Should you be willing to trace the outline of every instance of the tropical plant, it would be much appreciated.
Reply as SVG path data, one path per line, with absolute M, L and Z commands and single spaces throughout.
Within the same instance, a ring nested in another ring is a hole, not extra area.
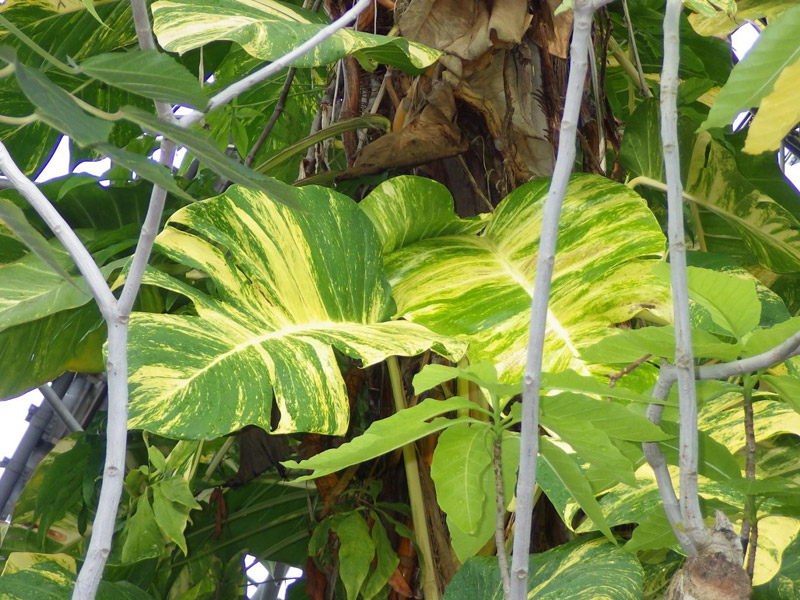
M 69 371 L 105 374 L 109 408 L 54 447 L 23 488 L 1 542 L 0 598 L 114 598 L 184 600 L 239 597 L 252 591 L 242 566 L 255 557 L 272 575 L 259 597 L 277 597 L 289 565 L 303 570 L 288 598 L 695 598 L 795 598 L 800 544 L 800 394 L 799 196 L 780 169 L 796 150 L 799 7 L 776 0 L 684 0 L 678 0 L 529 2 L 378 1 L 304 3 L 263 0 L 52 2 L 9 0 L 0 7 L 0 169 L 6 178 L 0 200 L 0 397 L 11 398 Z M 756 21 L 763 33 L 748 57 L 732 67 L 729 36 L 742 21 Z M 67 137 L 71 153 L 68 174 L 45 183 L 32 183 Z M 111 167 L 99 177 L 75 173 L 77 162 L 108 157 Z M 749 115 L 738 132 L 729 127 L 742 110 Z

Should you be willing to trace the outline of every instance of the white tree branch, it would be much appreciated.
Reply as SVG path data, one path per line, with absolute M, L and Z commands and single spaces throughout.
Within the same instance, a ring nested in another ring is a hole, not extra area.
M 681 0 L 668 0 L 664 20 L 664 58 L 661 79 L 661 132 L 667 191 L 668 219 L 668 234 L 670 253 L 670 264 L 675 330 L 675 363 L 679 395 L 680 429 L 679 459 L 680 469 L 680 495 L 683 520 L 691 538 L 702 534 L 705 530 L 699 500 L 697 465 L 698 459 L 697 409 L 689 307 L 685 236 L 683 224 L 682 188 L 678 145 L 677 106 L 680 14 L 682 7 Z
M 687 534 L 684 527 L 679 502 L 673 486 L 671 478 L 665 458 L 659 447 L 657 442 L 646 442 L 641 445 L 646 459 L 653 470 L 662 501 L 663 506 L 671 527 L 677 539 L 688 556 L 694 556 L 697 552 L 695 544 Z M 664 407 L 663 403 L 666 399 L 674 381 L 667 371 L 661 370 L 651 397 L 660 402 L 648 405 L 647 418 L 657 426 L 660 422 Z
M 595 5 L 591 0 L 575 0 L 573 4 L 574 15 L 572 40 L 570 54 L 570 69 L 556 162 L 547 197 L 544 205 L 531 310 L 526 366 L 523 381 L 522 433 L 517 491 L 517 506 L 511 572 L 511 599 L 526 600 L 531 524 L 538 452 L 539 400 L 543 352 L 549 297 L 561 207 L 575 159 L 575 142 L 588 60 L 592 16 Z
M 195 110 L 179 119 L 179 123 L 184 127 L 188 127 L 197 122 L 207 113 L 228 102 L 240 94 L 275 74 L 332 36 L 337 32 L 351 23 L 372 4 L 373 0 L 359 0 L 354 6 L 295 49 L 262 68 L 232 84 L 211 98 L 205 110 L 201 111 Z

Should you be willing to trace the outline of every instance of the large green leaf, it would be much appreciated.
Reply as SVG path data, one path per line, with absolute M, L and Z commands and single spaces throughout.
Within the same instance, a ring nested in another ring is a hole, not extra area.
M 269 430 L 273 394 L 281 414 L 277 432 L 312 431 L 342 435 L 349 422 L 349 404 L 333 347 L 369 366 L 391 355 L 414 355 L 430 348 L 455 358 L 463 352 L 463 345 L 450 338 L 438 336 L 419 325 L 404 321 L 384 322 L 393 312 L 388 282 L 384 279 L 378 239 L 367 219 L 352 200 L 322 188 L 285 188 L 282 194 L 302 208 L 295 211 L 256 191 L 234 186 L 223 196 L 186 207 L 174 214 L 157 240 L 159 250 L 174 260 L 207 275 L 210 294 L 153 270 L 145 281 L 186 295 L 193 303 L 198 316 L 134 313 L 131 322 L 130 338 L 131 426 L 170 436 L 198 439 L 218 436 L 252 423 Z
M 751 109 L 758 106 L 763 98 L 772 91 L 776 80 L 784 68 L 800 59 L 800 46 L 797 39 L 797 31 L 800 26 L 800 7 L 795 7 L 785 12 L 765 29 L 747 56 L 734 67 L 728 80 L 718 94 L 706 120 L 703 124 L 703 128 L 721 127 L 729 124 L 740 111 Z
M 383 233 L 385 247 L 399 246 L 407 233 L 411 242 L 384 257 L 399 315 L 439 332 L 468 340 L 470 362 L 490 361 L 496 365 L 502 382 L 518 381 L 523 370 L 542 206 L 549 181 L 539 180 L 520 186 L 500 204 L 483 234 L 453 233 L 451 227 L 461 227 L 456 218 L 437 203 L 430 208 L 419 207 L 409 183 L 400 188 L 401 195 L 391 186 L 379 186 L 361 205 Z M 579 357 L 579 350 L 612 333 L 609 325 L 621 322 L 647 311 L 662 312 L 669 302 L 669 290 L 650 273 L 650 266 L 664 250 L 663 234 L 641 198 L 624 186 L 594 175 L 573 176 L 564 203 L 549 311 L 544 368 L 550 372 L 571 368 L 586 375 L 588 367 Z M 427 223 L 426 230 L 420 231 L 419 222 Z
M 588 598 L 596 600 L 639 600 L 642 596 L 642 569 L 636 557 L 601 539 L 587 540 L 575 540 L 542 553 L 530 555 L 528 586 L 528 598 L 539 600 L 582 600 Z M 496 558 L 479 557 L 468 560 L 451 581 L 442 600 L 500 600 L 504 598 Z
M 261 0 L 257 3 L 247 3 L 234 0 L 161 0 L 152 5 L 155 32 L 162 47 L 168 51 L 182 53 L 217 40 L 230 40 L 239 44 L 250 54 L 263 60 L 271 61 L 285 54 L 317 33 L 327 23 L 321 15 L 273 0 Z M 387 64 L 411 73 L 419 73 L 435 62 L 441 52 L 404 39 L 368 34 L 344 28 L 294 62 L 294 66 L 307 67 L 329 64 L 346 55 L 353 54 L 364 67 L 374 69 L 377 63 Z
M 339 555 L 339 574 L 345 587 L 348 600 L 356 600 L 360 589 L 368 574 L 371 562 L 375 556 L 375 546 L 364 518 L 358 512 L 354 512 L 334 525 L 340 540 Z

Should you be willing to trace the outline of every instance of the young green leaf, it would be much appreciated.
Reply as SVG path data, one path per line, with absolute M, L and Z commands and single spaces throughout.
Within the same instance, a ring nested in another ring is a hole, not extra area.
M 515 385 L 503 384 L 498 381 L 497 373 L 493 365 L 487 361 L 482 362 L 462 368 L 436 364 L 428 364 L 418 373 L 414 377 L 412 382 L 416 393 L 419 394 L 445 382 L 457 378 L 462 378 L 472 382 L 499 397 L 506 396 L 513 396 L 521 393 L 521 383 Z
M 492 500 L 494 496 L 493 449 L 493 434 L 489 423 L 462 423 L 451 426 L 440 435 L 434 453 L 431 468 L 431 475 L 436 487 L 436 498 L 440 507 L 448 516 L 449 521 L 455 524 L 464 533 L 475 534 L 482 519 L 492 520 L 494 509 Z
M 193 499 L 186 481 L 179 477 L 159 481 L 151 486 L 153 497 L 153 511 L 155 519 L 159 527 L 169 539 L 176 543 L 186 556 L 188 553 L 184 532 L 191 508 L 201 508 Z M 186 494 L 194 506 L 186 506 Z M 176 496 L 184 502 L 175 501 Z
M 370 516 L 373 522 L 371 535 L 376 551 L 377 563 L 374 570 L 365 583 L 361 591 L 364 600 L 370 600 L 378 594 L 398 567 L 399 563 L 399 558 L 392 546 L 385 528 L 376 512 L 370 510 Z
M 207 98 L 197 78 L 171 57 L 156 50 L 132 50 L 125 52 L 117 52 L 94 55 L 80 64 L 81 71 L 92 77 L 111 85 L 143 96 L 174 104 L 188 105 L 202 111 L 207 104 Z
M 150 557 L 159 556 L 164 546 L 164 541 L 152 507 L 148 498 L 148 494 L 144 493 L 138 499 L 135 512 L 128 519 L 126 523 L 126 534 L 121 553 L 121 559 L 123 563 L 132 563 Z
M 375 546 L 364 519 L 358 512 L 354 512 L 345 518 L 337 522 L 334 527 L 340 541 L 339 552 L 339 574 L 345 587 L 348 600 L 356 600 L 369 571 L 371 562 L 375 556 Z

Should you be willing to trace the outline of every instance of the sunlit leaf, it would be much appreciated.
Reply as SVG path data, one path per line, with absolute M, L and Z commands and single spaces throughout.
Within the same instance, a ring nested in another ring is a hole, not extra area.
M 297 189 L 275 183 L 288 189 L 281 192 L 303 210 L 292 210 L 256 191 L 233 187 L 223 196 L 187 207 L 174 214 L 157 242 L 160 251 L 176 261 L 207 274 L 216 291 L 213 295 L 152 270 L 145 281 L 187 296 L 193 303 L 198 316 L 136 313 L 132 318 L 130 336 L 131 426 L 181 438 L 204 439 L 254 424 L 270 430 L 272 394 L 281 414 L 277 427 L 278 432 L 305 431 L 343 434 L 349 421 L 349 403 L 333 347 L 369 366 L 391 355 L 415 355 L 429 348 L 456 357 L 464 350 L 461 344 L 408 321 L 385 322 L 393 308 L 381 265 L 378 238 L 354 201 L 322 188 Z

